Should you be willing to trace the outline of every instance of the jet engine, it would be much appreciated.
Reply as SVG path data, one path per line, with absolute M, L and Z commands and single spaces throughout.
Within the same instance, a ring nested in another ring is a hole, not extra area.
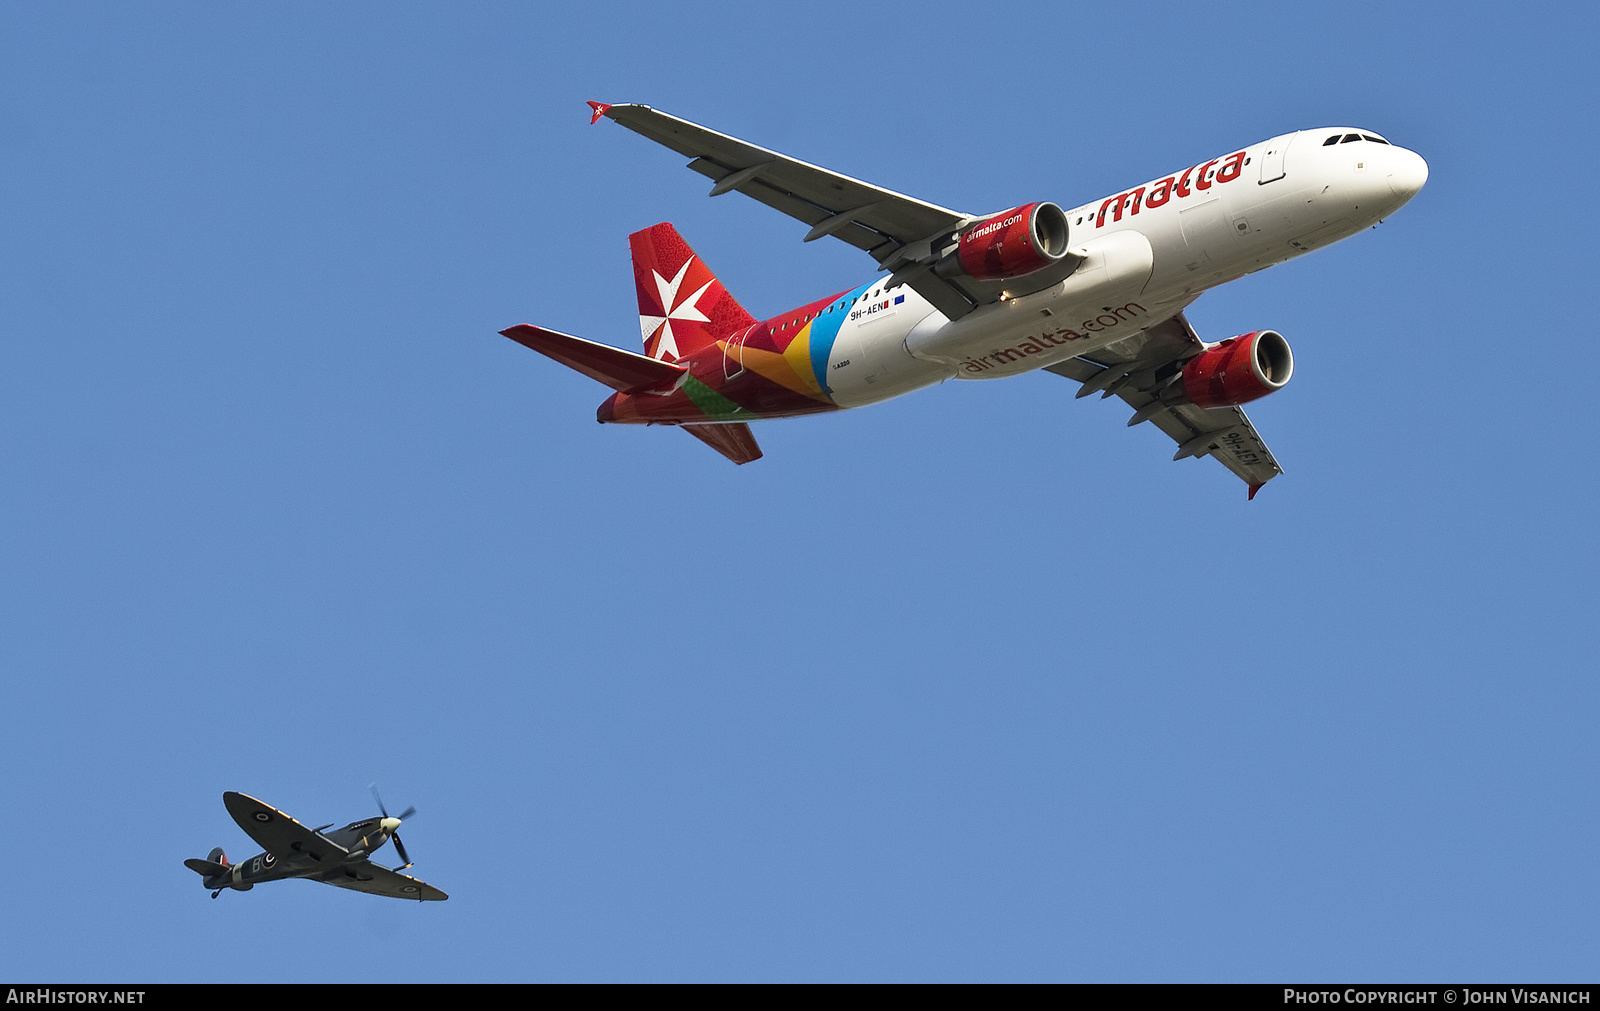
M 993 215 L 974 224 L 960 235 L 958 248 L 939 262 L 935 268 L 936 273 L 948 277 L 964 275 L 978 280 L 997 281 L 1033 273 L 1061 260 L 1067 252 L 1069 231 L 1067 217 L 1060 207 L 1050 202 L 1036 202 Z
M 1281 388 L 1292 376 L 1293 358 L 1287 341 L 1276 331 L 1260 330 L 1222 341 L 1186 362 L 1181 373 L 1184 392 L 1190 402 L 1201 408 L 1233 407 L 1260 398 Z

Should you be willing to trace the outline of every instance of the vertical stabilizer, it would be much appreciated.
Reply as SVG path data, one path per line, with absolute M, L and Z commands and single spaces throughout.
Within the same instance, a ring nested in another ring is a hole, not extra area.
M 662 223 L 629 235 L 644 346 L 648 356 L 670 362 L 682 359 L 757 322 L 735 299 L 669 223 Z

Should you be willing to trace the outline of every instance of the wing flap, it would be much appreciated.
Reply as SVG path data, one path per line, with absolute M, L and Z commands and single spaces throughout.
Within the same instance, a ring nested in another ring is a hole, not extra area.
M 1157 415 L 1151 420 L 1180 446 L 1180 451 L 1192 447 L 1185 455 L 1211 455 L 1251 487 L 1251 498 L 1258 489 L 1283 471 L 1243 410 L 1239 407 L 1207 409 L 1184 405 Z
M 824 232 L 870 253 L 884 246 L 891 250 L 900 245 L 892 231 L 881 230 L 887 223 L 876 212 L 883 202 L 880 196 L 869 189 L 855 192 L 856 187 L 842 188 L 834 194 L 805 194 L 806 187 L 794 188 L 782 182 L 782 166 L 770 161 L 752 167 L 760 173 L 729 187 L 814 227 L 833 222 Z M 702 157 L 691 161 L 687 167 L 713 180 L 715 189 L 740 174 L 726 166 Z M 878 228 L 867 222 L 877 217 Z

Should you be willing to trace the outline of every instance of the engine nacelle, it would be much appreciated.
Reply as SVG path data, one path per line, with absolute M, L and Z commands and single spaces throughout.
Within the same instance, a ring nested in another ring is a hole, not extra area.
M 1260 398 L 1281 388 L 1292 376 L 1293 358 L 1287 341 L 1276 331 L 1263 330 L 1249 333 L 1222 341 L 1186 362 L 1182 371 L 1183 390 L 1191 403 L 1203 408 L 1232 407 Z
M 975 279 L 995 281 L 1030 274 L 1059 261 L 1067 252 L 1069 231 L 1066 215 L 1055 203 L 1036 202 L 994 215 L 973 225 L 960 235 L 958 249 L 938 265 L 937 271 L 945 276 L 964 275 Z

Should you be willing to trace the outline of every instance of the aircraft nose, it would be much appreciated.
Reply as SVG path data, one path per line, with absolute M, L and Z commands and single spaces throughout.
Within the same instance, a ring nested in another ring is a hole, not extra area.
M 1391 155 L 1388 185 L 1395 196 L 1405 201 L 1415 196 L 1422 188 L 1428 177 L 1428 166 L 1424 159 L 1414 152 L 1400 148 L 1394 148 Z
M 612 422 L 615 417 L 615 407 L 620 394 L 613 394 L 598 407 L 596 414 L 598 422 L 603 424 Z
M 381 827 L 390 835 L 397 831 L 401 824 L 399 819 L 391 817 L 386 817 L 380 820 Z

